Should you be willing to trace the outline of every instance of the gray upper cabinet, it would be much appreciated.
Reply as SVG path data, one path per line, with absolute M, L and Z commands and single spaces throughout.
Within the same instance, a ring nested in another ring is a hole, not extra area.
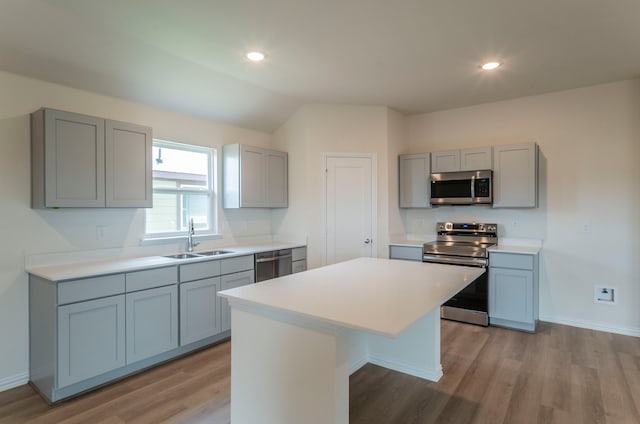
M 492 170 L 492 147 L 483 147 L 479 148 L 462 149 L 460 152 L 460 171 Z
M 493 184 L 494 195 L 493 208 L 532 208 L 537 207 L 538 193 L 538 146 L 534 143 L 522 144 L 494 147 L 494 175 Z
M 151 175 L 151 128 L 107 120 L 101 118 L 44 108 L 31 114 L 31 146 L 32 208 L 85 207 L 151 207 L 152 198 Z
M 49 109 L 41 109 L 31 115 L 32 145 L 32 204 L 33 208 L 56 207 L 105 207 L 105 164 L 104 160 L 105 146 L 104 120 L 99 118 Z
M 288 153 L 246 145 L 234 144 L 223 146 L 223 202 L 224 208 L 264 207 L 269 208 L 283 208 L 288 206 Z
M 431 168 L 433 173 L 451 172 L 460 171 L 460 150 L 453 150 L 449 151 L 432 152 L 431 156 Z
M 105 124 L 105 152 L 106 196 L 105 202 L 107 207 L 152 207 L 152 161 L 151 157 L 152 147 L 152 135 L 151 128 L 128 123 L 107 120 Z
M 430 153 L 422 153 L 418 154 L 399 155 L 399 207 L 404 208 L 430 208 Z
M 464 171 L 487 170 L 492 169 L 492 147 L 483 147 L 481 148 L 472 148 L 466 149 L 435 152 L 431 153 L 431 173 L 438 173 Z

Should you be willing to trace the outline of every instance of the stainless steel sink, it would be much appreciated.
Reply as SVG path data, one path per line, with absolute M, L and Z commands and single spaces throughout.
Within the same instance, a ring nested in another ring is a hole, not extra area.
M 164 257 L 176 259 L 185 259 L 201 257 L 202 256 L 201 254 L 189 253 L 179 253 L 181 254 L 168 255 L 164 256 Z
M 212 251 L 198 252 L 199 255 L 208 256 L 212 256 L 228 254 L 233 253 L 232 251 L 220 250 L 214 250 Z

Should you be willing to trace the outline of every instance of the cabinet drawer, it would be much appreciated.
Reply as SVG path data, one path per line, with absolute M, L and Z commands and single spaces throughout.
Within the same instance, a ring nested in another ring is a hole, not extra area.
M 125 274 L 117 274 L 105 276 L 75 280 L 64 282 L 58 284 L 58 305 L 99 298 L 114 295 L 125 293 Z
M 219 276 L 221 273 L 221 260 L 215 260 L 213 261 L 200 262 L 191 264 L 181 265 L 179 269 L 179 278 L 180 282 L 190 281 L 200 279 Z
M 417 261 L 422 261 L 423 257 L 423 249 L 419 247 L 405 246 L 390 246 L 389 255 L 390 259 L 401 259 Z
M 306 260 L 301 260 L 297 261 L 292 262 L 292 273 L 296 273 L 306 271 L 307 267 Z
M 296 248 L 292 249 L 292 260 L 293 262 L 306 259 L 306 247 L 298 247 L 300 248 Z
M 534 266 L 534 255 L 525 254 L 503 253 L 495 253 L 491 252 L 489 266 L 491 267 L 508 268 L 517 269 L 532 270 Z
M 167 267 L 126 273 L 126 291 L 129 292 L 164 286 L 177 283 L 178 277 L 177 266 L 173 266 L 171 267 Z
M 221 275 L 228 274 L 243 271 L 249 270 L 253 270 L 254 266 L 254 255 L 244 256 L 231 258 L 227 259 L 222 259 L 221 270 Z

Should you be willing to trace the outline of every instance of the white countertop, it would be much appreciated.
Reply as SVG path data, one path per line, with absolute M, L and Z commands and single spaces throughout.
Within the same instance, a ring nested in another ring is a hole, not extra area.
M 538 254 L 541 249 L 540 247 L 528 246 L 517 246 L 501 245 L 497 245 L 489 248 L 488 249 L 489 252 L 511 253 L 518 254 Z
M 169 258 L 162 256 L 152 256 L 129 258 L 124 258 L 89 261 L 56 265 L 26 267 L 27 272 L 45 279 L 53 281 L 59 281 L 132 271 L 168 266 L 235 257 L 273 250 L 285 249 L 305 246 L 304 244 L 288 243 L 273 243 L 260 245 L 228 247 L 209 249 L 200 249 L 200 251 L 219 250 L 230 250 L 229 254 L 182 259 Z
M 239 288 L 222 291 L 218 295 L 253 306 L 272 308 L 316 319 L 345 327 L 367 331 L 395 338 L 412 324 L 429 312 L 435 309 L 483 273 L 484 269 L 479 268 L 373 258 L 360 258 Z

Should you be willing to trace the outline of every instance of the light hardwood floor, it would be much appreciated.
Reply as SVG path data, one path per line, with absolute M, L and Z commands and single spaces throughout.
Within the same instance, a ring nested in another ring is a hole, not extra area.
M 486 328 L 446 321 L 442 321 L 442 362 L 445 375 L 437 384 L 368 364 L 350 377 L 350 424 L 400 423 L 640 423 L 640 338 L 624 336 L 541 322 L 537 335 L 492 327 Z M 229 423 L 230 343 L 223 343 L 137 375 L 53 407 L 48 406 L 28 385 L 0 393 L 0 423 Z

